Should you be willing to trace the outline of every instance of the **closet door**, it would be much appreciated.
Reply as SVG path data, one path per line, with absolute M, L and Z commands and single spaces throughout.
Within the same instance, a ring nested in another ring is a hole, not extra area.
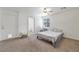
M 1 36 L 2 34 L 2 39 L 5 39 L 16 36 L 18 32 L 18 22 L 17 15 L 12 12 L 8 13 L 3 12 L 5 13 L 2 14 L 2 19 L 1 23 L 2 23 L 1 27 L 2 31 Z

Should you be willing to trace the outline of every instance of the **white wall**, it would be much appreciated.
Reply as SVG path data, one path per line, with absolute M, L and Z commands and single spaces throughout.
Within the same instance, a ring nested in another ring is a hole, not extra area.
M 19 33 L 27 34 L 27 13 L 23 12 L 19 12 Z
M 1 10 L 0 17 L 1 17 L 0 20 L 1 24 L 0 22 L 0 31 L 1 35 L 0 36 L 0 40 L 2 40 L 7 39 L 9 34 L 13 35 L 12 36 L 12 37 L 16 37 L 18 33 L 18 12 L 12 11 L 14 10 L 9 10 L 5 8 L 1 8 L 0 12 Z
M 55 27 L 63 30 L 65 34 L 63 35 L 66 37 L 79 40 L 79 8 L 74 8 L 74 9 L 63 12 L 59 13 L 60 14 L 52 15 L 51 18 L 51 22 L 50 20 L 51 26 L 51 28 Z
M 1 19 L 2 9 L 0 7 L 0 33 L 1 31 Z M 1 38 L 1 32 L 0 34 L 0 40 Z
M 39 16 L 35 16 L 35 32 L 38 33 L 36 32 L 40 31 L 41 28 L 42 30 L 42 24 L 43 26 L 42 21 L 42 20 L 41 16 L 37 15 Z

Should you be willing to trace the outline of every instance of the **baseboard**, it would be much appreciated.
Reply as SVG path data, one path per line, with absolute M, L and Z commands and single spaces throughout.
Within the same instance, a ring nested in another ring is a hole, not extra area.
M 13 38 L 8 38 L 0 40 L 1 41 L 11 40 L 16 39 L 20 39 L 22 37 L 11 37 Z
M 71 38 L 69 37 L 63 37 L 64 39 L 68 39 L 75 40 L 79 41 L 78 39 Z
M 1 41 L 9 40 L 16 39 L 26 38 L 27 36 L 28 35 L 23 35 L 21 36 L 20 36 L 9 38 L 4 39 L 0 40 Z

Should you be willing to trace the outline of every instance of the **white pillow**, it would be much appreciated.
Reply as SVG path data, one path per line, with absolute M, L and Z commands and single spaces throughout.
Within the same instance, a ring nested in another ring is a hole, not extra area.
M 55 29 L 52 29 L 52 31 L 57 32 L 62 32 L 62 30 L 57 28 L 53 28 Z

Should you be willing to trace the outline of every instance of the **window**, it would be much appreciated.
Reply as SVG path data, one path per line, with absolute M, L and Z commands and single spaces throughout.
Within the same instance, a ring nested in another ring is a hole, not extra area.
M 50 27 L 50 19 L 47 17 L 45 16 L 41 19 L 43 19 L 43 27 L 46 27 L 44 28 L 49 27 Z

